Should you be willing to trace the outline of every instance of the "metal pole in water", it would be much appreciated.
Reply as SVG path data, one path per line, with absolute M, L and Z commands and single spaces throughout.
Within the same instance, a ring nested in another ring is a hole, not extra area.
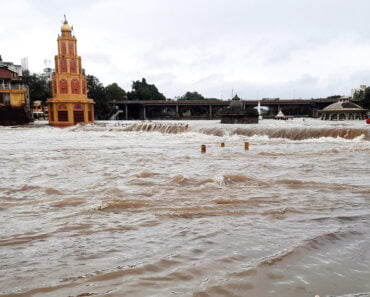
M 202 153 L 206 153 L 206 145 L 201 145 L 201 151 Z
M 244 145 L 245 150 L 249 150 L 249 142 L 245 142 Z
M 225 147 L 225 143 L 221 143 L 221 147 Z

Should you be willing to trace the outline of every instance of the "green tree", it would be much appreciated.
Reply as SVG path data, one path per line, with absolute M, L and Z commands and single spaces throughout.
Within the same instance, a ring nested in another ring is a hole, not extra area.
M 362 107 L 366 109 L 369 109 L 370 111 L 370 87 L 367 87 L 364 92 L 363 97 Z
M 331 95 L 333 96 L 328 96 L 327 99 L 337 99 L 341 98 L 341 95 Z
M 47 99 L 52 97 L 51 85 L 51 81 L 48 79 L 46 75 L 42 74 L 30 74 L 29 71 L 24 71 L 22 75 L 22 79 L 24 83 L 28 85 L 29 89 L 30 95 L 31 100 L 41 100 L 45 102 Z
M 356 90 L 354 94 L 353 95 L 353 99 L 358 101 L 358 104 L 364 108 L 370 110 L 370 87 L 368 87 L 363 90 Z
M 95 118 L 98 120 L 104 120 L 109 119 L 109 117 L 113 111 L 113 107 L 109 104 L 107 99 L 105 89 L 103 85 L 99 80 L 99 79 L 92 75 L 87 75 L 87 80 L 88 98 L 94 99 L 95 103 L 94 109 L 95 111 Z
M 177 100 L 205 100 L 205 99 L 202 95 L 195 91 L 193 92 L 189 92 L 189 91 L 187 92 Z
M 145 78 L 142 78 L 142 80 L 133 81 L 132 86 L 132 91 L 127 93 L 127 96 L 129 100 L 164 100 L 166 99 L 164 95 L 158 91 L 157 87 L 153 84 L 149 84 L 147 83 Z
M 117 100 L 123 100 L 127 99 L 127 96 L 125 90 L 120 87 L 119 87 L 117 83 L 113 83 L 105 87 L 105 90 L 106 100 L 110 101 Z
M 355 100 L 359 100 L 362 101 L 364 96 L 364 91 L 362 90 L 356 90 L 353 95 L 353 99 Z

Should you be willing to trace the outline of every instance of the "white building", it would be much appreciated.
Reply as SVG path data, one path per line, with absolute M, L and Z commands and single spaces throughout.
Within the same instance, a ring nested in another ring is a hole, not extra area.
M 21 59 L 21 66 L 23 71 L 27 71 L 25 70 L 29 71 L 29 66 L 28 57 L 25 57 Z

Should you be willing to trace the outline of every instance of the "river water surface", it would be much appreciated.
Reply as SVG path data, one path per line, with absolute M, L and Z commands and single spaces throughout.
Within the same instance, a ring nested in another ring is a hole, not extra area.
M 295 119 L 287 122 L 264 120 L 257 125 L 222 125 L 215 121 L 169 122 L 99 122 L 95 125 L 55 128 L 42 123 L 20 127 L 0 127 L 0 296 L 192 296 L 196 297 L 221 296 L 285 297 L 308 296 L 370 296 L 370 128 L 363 122 L 326 122 L 310 119 Z M 199 147 L 204 143 L 208 151 L 202 155 Z M 251 149 L 244 151 L 244 143 L 248 140 Z

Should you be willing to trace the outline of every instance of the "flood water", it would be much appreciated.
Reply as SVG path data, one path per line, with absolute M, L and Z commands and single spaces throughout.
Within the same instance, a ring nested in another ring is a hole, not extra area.
M 196 297 L 239 296 L 267 297 L 272 296 L 370 296 L 370 127 L 363 122 L 327 122 L 311 119 L 295 119 L 291 121 L 262 120 L 258 125 L 222 125 L 217 121 L 163 122 L 99 122 L 95 125 L 55 128 L 42 123 L 21 127 L 0 127 L 0 296 L 124 296 L 135 297 L 192 296 Z M 199 149 L 203 143 L 208 147 L 204 155 Z M 250 142 L 250 150 L 244 150 L 244 142 Z

